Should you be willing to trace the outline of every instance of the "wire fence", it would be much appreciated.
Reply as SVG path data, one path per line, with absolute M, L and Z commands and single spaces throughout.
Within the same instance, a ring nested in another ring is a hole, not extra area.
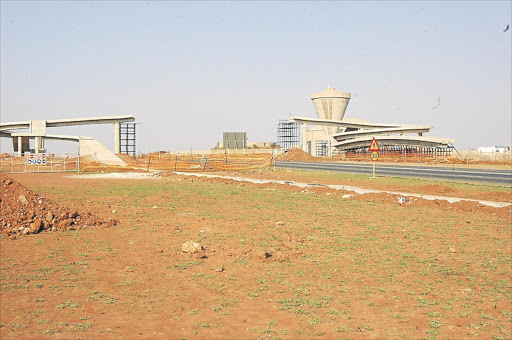
M 0 155 L 0 172 L 9 173 L 27 173 L 58 172 L 80 172 L 80 158 L 77 154 L 67 153 L 57 154 L 53 153 L 49 154 L 40 154 L 26 153 L 22 156 L 18 156 L 17 154 L 4 154 Z

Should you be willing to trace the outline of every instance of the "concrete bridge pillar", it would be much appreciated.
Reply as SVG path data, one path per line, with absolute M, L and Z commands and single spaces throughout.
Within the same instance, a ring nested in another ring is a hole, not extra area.
M 302 149 L 304 152 L 308 152 L 307 147 L 307 127 L 306 123 L 303 123 L 302 126 Z
M 121 153 L 120 146 L 121 142 L 120 133 L 120 124 L 121 123 L 117 122 L 115 123 L 114 124 L 114 152 L 115 154 L 119 154 Z
M 40 152 L 44 150 L 44 138 L 41 136 L 36 136 L 35 139 L 35 153 L 37 154 L 42 153 Z
M 23 150 L 22 137 L 20 136 L 16 137 L 18 138 L 18 156 L 21 157 L 23 156 Z

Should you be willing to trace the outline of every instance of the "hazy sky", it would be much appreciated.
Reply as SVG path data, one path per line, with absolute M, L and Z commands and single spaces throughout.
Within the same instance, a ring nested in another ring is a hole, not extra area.
M 428 135 L 454 138 L 456 147 L 462 149 L 484 146 L 511 145 L 512 114 L 511 29 L 504 31 L 512 15 L 511 1 L 345 2 L 273 2 L 179 2 L 171 1 L 60 2 L 1 1 L 0 64 L 1 122 L 13 121 L 108 115 L 133 114 L 138 122 L 137 151 L 204 149 L 214 147 L 225 131 L 246 131 L 249 141 L 276 141 L 278 121 L 291 115 L 316 117 L 310 94 L 325 90 L 329 85 L 353 95 L 345 116 L 380 123 L 426 124 L 435 126 Z M 94 136 L 113 150 L 113 128 L 110 124 L 84 128 L 50 129 L 50 133 Z M 1 152 L 12 152 L 12 142 L 2 137 Z M 76 151 L 76 144 L 68 142 L 67 151 Z

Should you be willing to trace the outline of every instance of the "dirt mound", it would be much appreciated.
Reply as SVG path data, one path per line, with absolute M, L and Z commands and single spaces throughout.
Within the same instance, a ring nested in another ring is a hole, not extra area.
M 45 230 L 51 231 L 66 230 L 77 230 L 82 228 L 98 226 L 114 226 L 118 222 L 110 218 L 106 219 L 101 219 L 87 212 L 71 211 L 70 209 L 63 207 L 48 199 L 40 196 L 24 186 L 5 175 L 0 174 L 0 234 L 15 238 L 17 234 L 33 234 L 41 232 Z
M 317 160 L 317 159 L 301 149 L 297 148 L 293 148 L 295 149 L 291 149 L 276 157 L 277 162 L 278 161 L 313 161 Z

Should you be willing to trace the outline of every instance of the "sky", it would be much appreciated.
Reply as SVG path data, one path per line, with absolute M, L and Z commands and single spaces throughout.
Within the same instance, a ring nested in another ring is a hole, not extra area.
M 434 125 L 428 136 L 453 138 L 457 149 L 512 144 L 512 82 L 511 29 L 504 31 L 511 23 L 512 1 L 396 1 L 329 1 L 325 2 L 293 1 L 186 2 L 172 1 L 34 1 L 3 1 L 0 5 L 0 122 L 134 114 L 137 124 L 137 152 L 212 149 L 226 131 L 246 131 L 249 142 L 276 141 L 278 121 L 293 116 L 317 117 L 310 96 L 331 86 L 352 95 L 345 116 L 380 123 Z M 113 125 L 96 125 L 87 127 L 51 128 L 48 133 L 93 136 L 113 150 Z M 46 144 L 70 153 L 77 150 L 77 143 Z M 0 152 L 12 152 L 12 142 L 0 137 Z

